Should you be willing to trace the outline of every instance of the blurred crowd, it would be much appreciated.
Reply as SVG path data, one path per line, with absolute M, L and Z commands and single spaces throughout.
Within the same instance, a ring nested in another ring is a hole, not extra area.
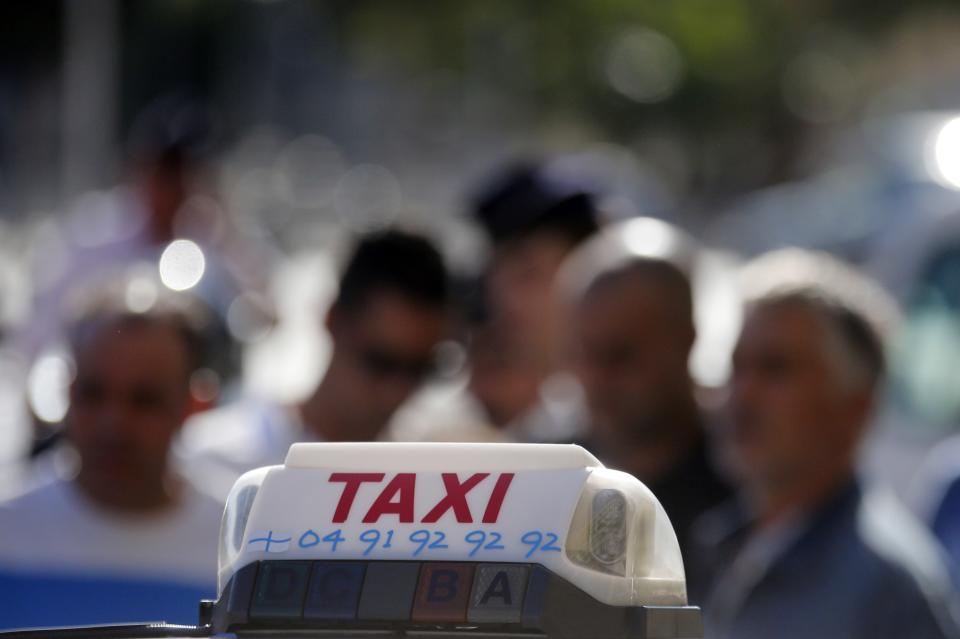
M 315 379 L 256 346 L 283 336 L 288 320 L 276 298 L 273 250 L 234 233 L 187 140 L 146 140 L 131 153 L 131 182 L 83 205 L 54 275 L 37 273 L 29 318 L 3 334 L 3 349 L 24 365 L 0 370 L 6 431 L 0 512 L 0 627 L 118 622 L 164 616 L 168 621 L 193 623 L 198 599 L 214 597 L 218 532 L 226 492 L 241 472 L 282 461 L 291 443 L 389 440 L 578 443 L 611 467 L 637 476 L 665 506 L 683 550 L 690 602 L 703 607 L 708 638 L 960 637 L 957 613 L 960 551 L 960 452 L 950 439 L 934 450 L 920 475 L 928 509 L 915 513 L 858 471 L 858 455 L 884 392 L 889 338 L 898 329 L 899 311 L 890 294 L 855 267 L 825 253 L 789 248 L 758 256 L 733 272 L 743 316 L 725 383 L 711 387 L 696 382 L 690 368 L 694 348 L 721 318 L 696 307 L 710 275 L 709 249 L 688 232 L 653 218 L 610 219 L 598 194 L 547 161 L 498 168 L 480 188 L 463 187 L 471 224 L 486 237 L 487 258 L 474 273 L 450 268 L 452 248 L 428 230 L 391 226 L 329 238 L 303 276 L 327 291 L 308 323 L 329 352 L 323 358 L 304 343 L 291 346 L 322 362 Z M 273 396 L 243 382 L 253 376 L 285 380 L 295 373 L 299 396 Z M 27 396 L 55 392 L 59 383 L 67 396 L 61 413 Z M 96 237 L 96 222 L 115 220 L 109 237 Z

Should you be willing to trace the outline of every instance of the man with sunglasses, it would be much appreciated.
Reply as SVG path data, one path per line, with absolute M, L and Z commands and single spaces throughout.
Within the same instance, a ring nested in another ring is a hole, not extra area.
M 407 232 L 388 230 L 361 237 L 340 279 L 338 293 L 325 318 L 332 346 L 331 359 L 319 385 L 301 403 L 289 407 L 248 399 L 196 418 L 185 433 L 183 450 L 188 462 L 210 469 L 210 481 L 224 494 L 238 474 L 255 467 L 282 462 L 290 444 L 299 441 L 368 441 L 378 439 L 396 410 L 420 387 L 433 370 L 435 348 L 448 332 L 448 276 L 441 255 L 427 239 Z

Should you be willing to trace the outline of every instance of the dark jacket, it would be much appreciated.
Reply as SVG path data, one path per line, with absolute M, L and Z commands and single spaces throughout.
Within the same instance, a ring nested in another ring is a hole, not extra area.
M 730 579 L 732 563 L 748 538 L 749 524 L 741 509 L 733 503 L 707 514 L 696 526 L 697 555 L 712 574 L 704 608 L 707 639 L 939 639 L 960 637 L 952 607 L 952 596 L 940 549 L 922 527 L 891 497 L 865 493 L 853 482 L 815 512 L 809 515 L 756 579 L 750 581 L 731 602 L 730 591 L 737 592 L 737 582 Z
M 699 596 L 703 589 L 704 568 L 699 565 L 699 556 L 691 551 L 694 547 L 692 530 L 695 522 L 705 513 L 732 498 L 733 491 L 731 486 L 717 469 L 710 454 L 707 436 L 705 431 L 674 467 L 656 480 L 646 483 L 663 507 L 676 533 L 683 558 L 690 603 L 699 606 L 702 602 Z M 603 460 L 605 456 L 603 451 L 590 440 L 580 443 Z M 629 471 L 612 465 L 616 469 Z

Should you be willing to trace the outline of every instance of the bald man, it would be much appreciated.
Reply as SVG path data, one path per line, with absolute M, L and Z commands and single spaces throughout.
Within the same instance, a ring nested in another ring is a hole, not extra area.
M 677 532 L 682 550 L 686 550 L 692 522 L 703 512 L 727 498 L 731 490 L 715 470 L 708 454 L 704 412 L 698 404 L 687 364 L 695 339 L 691 285 L 683 271 L 669 260 L 635 256 L 597 274 L 579 298 L 573 318 L 574 356 L 575 370 L 583 386 L 590 416 L 591 434 L 588 444 L 607 465 L 630 473 L 645 483 L 661 501 Z M 688 565 L 688 581 L 697 582 L 696 568 Z

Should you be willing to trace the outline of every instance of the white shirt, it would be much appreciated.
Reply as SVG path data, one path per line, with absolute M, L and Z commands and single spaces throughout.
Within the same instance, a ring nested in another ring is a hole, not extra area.
M 0 504 L 0 592 L 4 592 L 5 606 L 0 613 L 0 627 L 160 620 L 196 623 L 196 607 L 200 597 L 216 597 L 217 552 L 222 503 L 197 489 L 187 480 L 177 505 L 157 514 L 131 515 L 110 512 L 92 502 L 71 480 L 59 478 Z
M 216 579 L 219 526 L 223 510 L 222 502 L 195 489 L 188 481 L 177 505 L 157 514 L 135 515 L 119 514 L 95 505 L 71 480 L 59 479 L 35 488 L 23 495 L 0 504 L 0 553 L 0 568 L 32 572 L 86 574 L 94 573 L 121 576 L 147 576 L 198 584 L 214 584 Z
M 225 498 L 236 479 L 246 471 L 259 467 L 283 463 L 290 446 L 294 443 L 304 441 L 318 441 L 317 436 L 307 431 L 294 407 L 252 398 L 243 400 L 196 415 L 185 424 L 175 452 L 180 464 L 195 474 L 212 494 Z
M 502 427 L 493 426 L 486 417 L 482 407 L 466 388 L 466 378 L 453 382 L 426 387 L 398 411 L 390 425 L 388 433 L 389 439 L 399 441 L 435 441 L 454 442 L 563 443 L 583 439 L 586 435 L 584 427 L 588 422 L 582 390 L 577 381 L 569 374 L 557 373 L 548 378 L 541 386 L 539 400 L 522 414 Z

